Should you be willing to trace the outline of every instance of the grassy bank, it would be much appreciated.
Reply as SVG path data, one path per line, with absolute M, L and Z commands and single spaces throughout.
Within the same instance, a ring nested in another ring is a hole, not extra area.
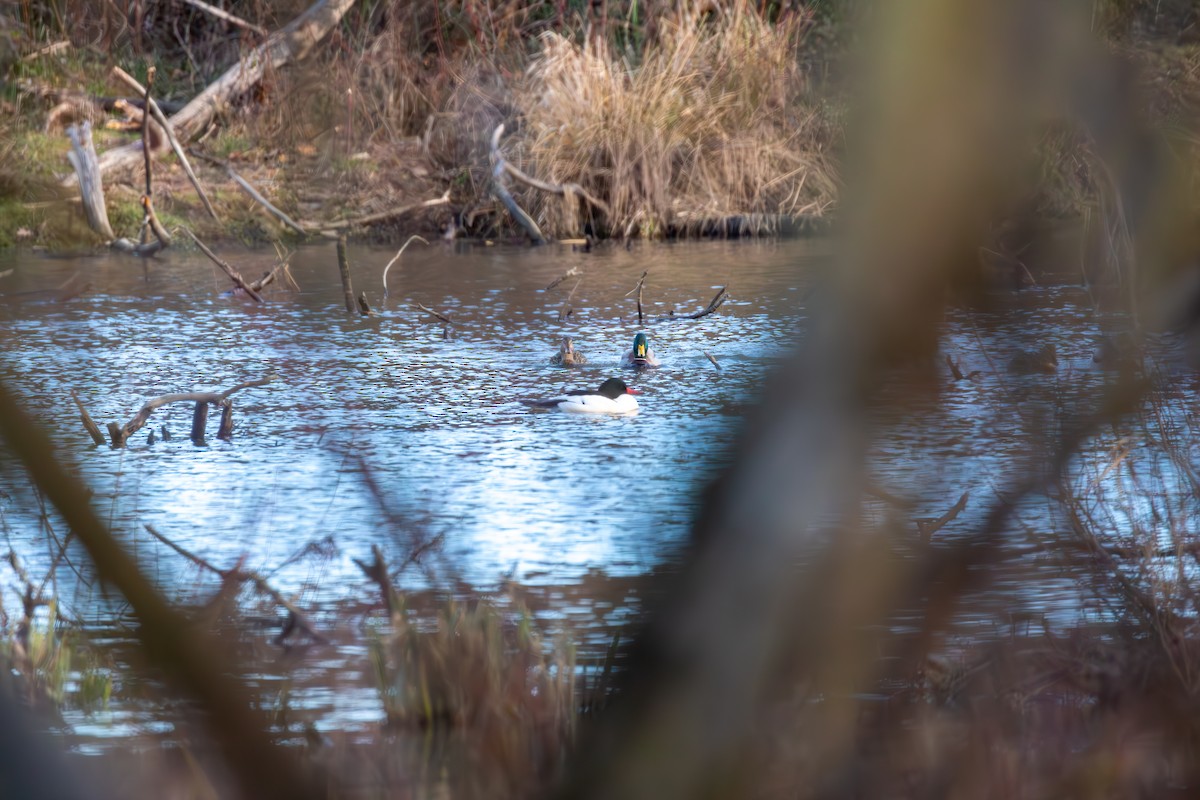
M 693 234 L 712 221 L 757 214 L 830 214 L 837 206 L 845 156 L 845 122 L 852 82 L 848 64 L 861 4 L 855 2 L 799 4 L 673 4 L 664 2 L 433 4 L 385 0 L 355 5 L 304 62 L 270 73 L 260 86 L 223 111 L 195 147 L 233 165 L 286 213 L 313 225 L 383 213 L 450 192 L 449 202 L 355 229 L 356 234 L 384 239 L 454 228 L 466 236 L 505 237 L 523 233 L 492 194 L 488 139 L 500 123 L 507 127 L 500 149 L 507 160 L 537 180 L 582 189 L 557 195 L 510 179 L 513 194 L 549 237 L 658 237 Z M 8 211 L 0 224 L 0 246 L 21 242 L 60 246 L 93 240 L 56 180 L 68 171 L 62 125 L 84 115 L 103 123 L 108 117 L 85 98 L 125 93 L 108 75 L 114 65 L 141 77 L 151 62 L 159 67 L 156 96 L 188 101 L 263 38 L 182 3 L 134 9 L 125 17 L 106 4 L 77 0 L 66 17 L 51 7 L 22 7 L 3 14 L 5 107 L 0 154 L 0 200 Z M 1090 23 L 1146 92 L 1148 129 L 1166 132 L 1172 155 L 1192 164 L 1200 48 L 1186 36 L 1191 19 L 1183 6 L 1095 0 Z M 1050 219 L 1101 219 L 1111 158 L 1073 119 L 1051 121 L 1040 141 L 1040 192 L 1025 201 L 1027 212 Z M 160 210 L 172 224 L 192 224 L 203 236 L 265 241 L 288 235 L 284 227 L 239 191 L 222 169 L 204 167 L 200 178 L 213 186 L 226 221 L 208 221 L 170 154 L 158 175 Z M 128 235 L 139 225 L 137 173 L 111 178 L 108 188 L 118 233 Z M 238 8 L 253 25 L 275 30 L 304 9 L 300 2 Z M 102 133 L 101 149 L 130 139 L 131 134 Z

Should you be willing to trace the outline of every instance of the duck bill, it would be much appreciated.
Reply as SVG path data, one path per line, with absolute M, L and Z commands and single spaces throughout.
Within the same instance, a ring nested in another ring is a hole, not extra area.
M 627 387 L 626 392 L 628 394 L 635 395 L 643 393 L 639 390 L 631 387 Z

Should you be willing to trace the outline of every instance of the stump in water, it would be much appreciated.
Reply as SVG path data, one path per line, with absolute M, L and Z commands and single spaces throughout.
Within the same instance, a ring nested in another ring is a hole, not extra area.
M 226 440 L 231 439 L 233 423 L 232 420 L 232 400 L 226 400 L 223 406 L 221 421 L 217 435 L 217 439 Z
M 203 445 L 208 412 L 208 403 L 202 401 L 196 403 L 192 423 L 191 435 L 190 437 L 194 444 L 199 445 Z

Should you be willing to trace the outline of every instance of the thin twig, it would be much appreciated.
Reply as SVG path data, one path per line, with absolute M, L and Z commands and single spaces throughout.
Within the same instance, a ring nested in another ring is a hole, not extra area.
M 416 240 L 428 245 L 428 241 L 418 235 L 411 235 L 384 268 L 382 279 L 385 299 L 389 296 L 387 284 L 387 274 L 390 269 L 401 256 L 405 249 L 415 240 Z

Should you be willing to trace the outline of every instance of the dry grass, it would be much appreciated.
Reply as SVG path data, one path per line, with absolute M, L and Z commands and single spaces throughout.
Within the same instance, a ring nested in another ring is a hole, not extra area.
M 530 173 L 548 182 L 576 182 L 608 203 L 611 213 L 596 226 L 616 236 L 654 236 L 694 226 L 703 220 L 750 213 L 822 213 L 832 205 L 838 182 L 829 152 L 830 132 L 819 110 L 800 101 L 803 84 L 795 55 L 800 38 L 799 22 L 771 26 L 739 2 L 720 19 L 706 20 L 684 14 L 662 25 L 656 46 L 647 49 L 641 63 L 633 67 L 604 40 L 593 38 L 582 46 L 558 34 L 547 33 L 516 98 L 524 113 L 524 145 L 518 157 Z M 577 233 L 586 220 L 573 208 L 558 199 L 526 196 L 540 222 L 556 235 Z

